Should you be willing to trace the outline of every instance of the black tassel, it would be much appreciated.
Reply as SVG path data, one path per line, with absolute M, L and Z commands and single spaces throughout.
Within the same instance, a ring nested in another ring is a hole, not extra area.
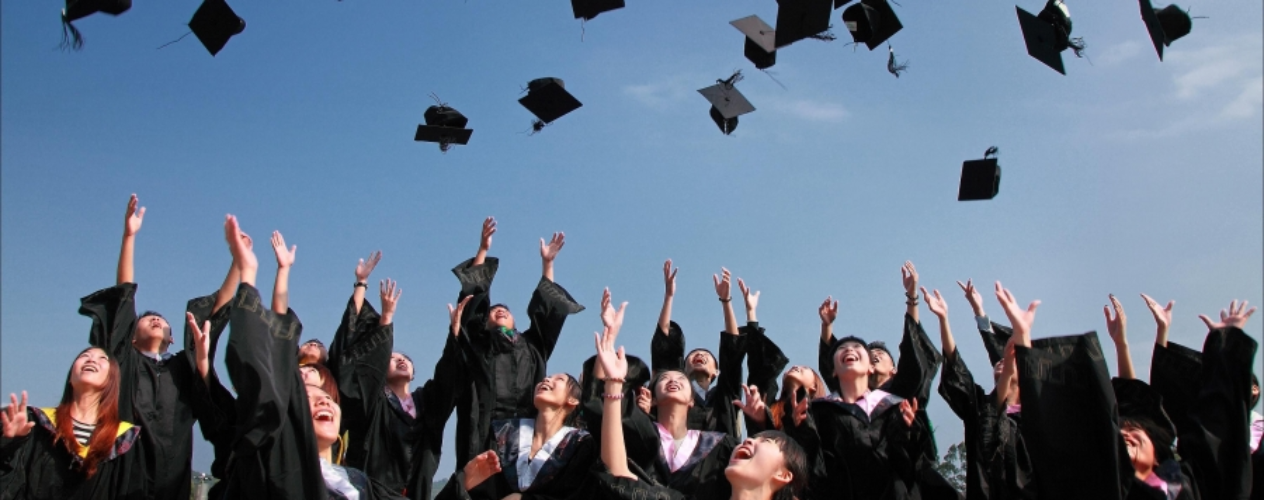
M 1068 44 L 1069 48 L 1071 48 L 1076 56 L 1082 58 L 1084 57 L 1083 53 L 1086 49 L 1086 44 L 1081 36 L 1074 38 L 1068 38 Z
M 984 159 L 987 159 L 991 157 L 999 154 L 999 149 L 995 146 L 990 146 L 985 152 Z
M 158 47 L 157 49 L 162 49 L 168 46 L 176 43 L 182 40 L 193 32 L 191 30 L 180 37 L 172 41 L 166 43 Z
M 822 41 L 831 42 L 837 40 L 837 36 L 832 33 L 832 25 L 824 31 L 807 37 L 810 38 Z
M 83 45 L 83 39 L 81 34 L 73 24 L 67 18 L 64 9 L 61 15 L 63 35 L 59 48 L 63 50 L 69 49 L 79 51 Z
M 888 44 L 889 52 L 889 57 L 887 65 L 888 72 L 898 78 L 902 72 L 906 71 L 908 67 L 908 62 L 907 60 L 901 63 L 897 61 L 892 48 Z
M 731 89 L 739 82 L 744 78 L 740 69 L 734 72 L 729 78 L 721 80 L 722 79 L 717 79 L 717 83 Z
M 534 135 L 542 131 L 547 125 L 546 123 L 540 120 L 535 120 L 532 122 L 531 131 L 528 135 Z

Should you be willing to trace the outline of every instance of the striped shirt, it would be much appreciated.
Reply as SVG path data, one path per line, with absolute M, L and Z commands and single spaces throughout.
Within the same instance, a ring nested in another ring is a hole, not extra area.
M 95 424 L 86 424 L 76 420 L 72 419 L 73 432 L 78 443 L 82 446 L 87 447 L 95 427 Z

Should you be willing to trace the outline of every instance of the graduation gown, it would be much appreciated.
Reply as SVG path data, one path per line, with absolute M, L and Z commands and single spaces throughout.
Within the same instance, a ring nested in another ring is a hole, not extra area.
M 857 405 L 844 402 L 835 395 L 811 401 L 806 421 L 796 426 L 790 418 L 785 419 L 786 432 L 805 449 L 811 474 L 809 481 L 812 498 L 856 500 L 901 500 L 918 498 L 916 484 L 920 467 L 925 466 L 922 454 L 928 434 L 920 420 L 914 420 L 912 427 L 905 424 L 898 406 L 904 399 L 888 393 L 868 415 Z
M 533 386 L 546 377 L 547 362 L 556 345 L 567 316 L 584 310 L 559 284 L 542 277 L 533 294 L 526 311 L 531 326 L 526 330 L 509 336 L 487 327 L 487 314 L 490 308 L 490 290 L 498 265 L 498 259 L 489 256 L 482 265 L 474 266 L 472 258 L 452 269 L 462 285 L 458 300 L 473 296 L 463 311 L 462 327 L 468 336 L 466 362 L 477 368 L 473 372 L 483 374 L 484 380 L 470 380 L 466 387 L 470 391 L 457 399 L 457 462 L 461 467 L 485 448 L 481 446 L 488 438 L 492 421 L 520 417 L 533 418 L 535 414 Z
M 741 432 L 732 401 L 741 399 L 742 363 L 753 335 L 758 334 L 762 337 L 763 330 L 758 327 L 758 322 L 739 329 L 739 335 L 730 335 L 721 330 L 719 356 L 716 361 L 719 372 L 711 388 L 704 394 L 699 393 L 695 384 L 691 381 L 691 388 L 694 404 L 689 410 L 687 424 L 688 429 L 724 433 L 737 437 Z M 651 363 L 654 373 L 669 370 L 685 372 L 685 337 L 678 324 L 673 321 L 670 325 L 670 336 L 657 328 L 651 342 Z
M 971 373 L 957 351 L 946 358 L 938 392 L 964 425 L 965 443 L 967 454 L 965 499 L 970 500 L 1032 500 L 1036 499 L 1031 466 L 1020 430 L 1021 415 L 1009 415 L 1006 408 L 997 405 L 995 392 L 986 393 L 974 381 Z
M 728 498 L 728 484 L 724 472 L 733 451 L 740 442 L 737 436 L 721 432 L 701 431 L 697 445 L 681 467 L 672 472 L 660 443 L 657 425 L 645 412 L 634 409 L 624 423 L 625 433 L 631 431 L 631 435 L 625 434 L 625 444 L 630 471 L 642 481 L 673 490 L 687 497 L 702 497 L 709 498 L 714 489 L 725 488 L 722 498 Z M 736 408 L 730 402 L 729 407 Z
M 471 491 L 464 488 L 464 470 L 458 470 L 449 480 L 436 498 L 442 500 L 499 500 L 512 493 L 521 493 L 523 500 L 564 499 L 588 499 L 594 496 L 593 469 L 600 461 L 597 439 L 583 429 L 565 428 L 547 441 L 540 451 L 548 457 L 540 464 L 533 478 L 527 479 L 528 469 L 538 467 L 525 462 L 523 443 L 528 454 L 534 434 L 534 421 L 530 419 L 510 419 L 493 423 L 494 448 L 500 460 L 502 472 L 489 478 Z
M 1121 436 L 1117 420 L 1118 410 L 1096 332 L 1035 340 L 1030 348 L 1017 346 L 1016 353 L 1022 402 L 1022 435 L 1034 470 L 1036 490 L 1039 498 L 1089 498 L 1106 500 L 1123 498 L 1126 486 L 1134 475 Z
M 81 299 L 79 313 L 92 319 L 89 341 L 91 345 L 104 349 L 117 359 L 121 370 L 120 391 L 120 418 L 134 423 L 144 429 L 137 443 L 136 453 L 142 457 L 149 499 L 187 498 L 190 494 L 194 423 L 198 417 L 206 413 L 211 406 L 209 389 L 197 373 L 190 336 L 186 336 L 186 349 L 160 362 L 137 351 L 131 344 L 138 319 L 134 300 L 137 284 L 126 283 L 97 291 Z
M 237 391 L 235 435 L 223 491 L 226 499 L 288 499 L 321 500 L 338 497 L 325 483 L 317 448 L 305 386 L 298 370 L 296 354 L 302 327 L 292 308 L 286 316 L 278 316 L 263 304 L 254 286 L 242 283 L 230 305 L 230 330 L 226 360 L 230 378 Z M 403 498 L 371 479 L 349 472 L 363 500 Z
M 416 418 L 404 410 L 398 398 L 386 389 L 386 378 L 393 349 L 393 325 L 379 325 L 380 317 L 368 302 L 364 302 L 358 314 L 351 299 L 330 347 L 329 369 L 339 384 L 342 412 L 342 428 L 349 435 L 344 464 L 359 469 L 394 492 L 410 492 L 410 496 L 429 500 L 432 481 L 440 457 L 443 428 L 453 406 L 453 378 L 460 370 L 459 355 L 453 337 L 448 334 L 443 354 L 435 368 L 435 377 L 413 391 L 411 395 L 416 408 Z
M 96 474 L 88 479 L 79 468 L 82 464 L 82 455 L 69 453 L 63 443 L 56 443 L 55 408 L 40 408 L 28 407 L 27 418 L 36 424 L 26 436 L 11 439 L 0 437 L 0 500 L 131 500 L 145 498 L 146 493 L 141 458 L 134 448 L 141 429 L 126 421 L 120 422 L 110 458 L 99 463 Z M 85 456 L 87 448 L 79 448 Z
M 1166 348 L 1156 345 L 1151 368 L 1152 387 L 1162 395 L 1164 406 L 1177 428 L 1179 456 L 1189 465 L 1203 498 L 1246 499 L 1252 492 L 1252 459 L 1249 444 L 1251 372 L 1258 343 L 1236 327 L 1209 331 L 1201 353 L 1170 342 Z
M 211 466 L 211 475 L 216 478 L 225 477 L 234 439 L 236 434 L 236 398 L 223 384 L 214 363 L 218 349 L 218 344 L 229 322 L 230 305 L 226 304 L 217 311 L 213 311 L 218 291 L 209 295 L 192 299 L 186 305 L 186 312 L 193 314 L 197 324 L 203 325 L 206 320 L 210 322 L 208 357 L 210 361 L 207 379 L 205 383 L 210 400 L 210 406 L 198 417 L 198 424 L 204 440 L 212 445 L 214 456 Z M 208 498 L 221 498 L 225 482 L 215 482 L 208 493 Z M 192 342 L 193 332 L 185 321 L 184 330 L 187 345 Z

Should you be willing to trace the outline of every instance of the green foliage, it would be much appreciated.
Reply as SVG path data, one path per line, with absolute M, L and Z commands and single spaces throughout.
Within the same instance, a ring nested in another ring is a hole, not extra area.
M 941 460 L 934 465 L 935 470 L 939 473 L 960 492 L 964 492 L 966 480 L 966 468 L 967 460 L 966 449 L 963 442 L 951 445 Z

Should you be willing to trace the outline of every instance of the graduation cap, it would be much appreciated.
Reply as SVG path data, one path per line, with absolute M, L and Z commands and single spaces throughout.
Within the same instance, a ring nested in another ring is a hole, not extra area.
M 801 40 L 818 35 L 830 29 L 830 18 L 835 0 L 778 0 L 778 9 L 775 34 L 775 47 L 780 48 Z
M 83 43 L 82 37 L 78 30 L 73 26 L 72 22 L 95 13 L 100 12 L 116 16 L 130 9 L 132 0 L 66 0 L 65 7 L 62 11 L 61 18 L 63 29 L 63 35 L 62 46 L 77 49 L 81 48 Z
M 533 125 L 534 131 L 539 131 L 545 125 L 581 107 L 581 103 L 565 90 L 563 80 L 553 77 L 534 79 L 528 83 L 527 95 L 519 99 L 520 104 L 529 110 L 538 119 Z
M 1166 6 L 1162 9 L 1155 9 L 1149 0 L 1138 0 L 1142 18 L 1145 24 L 1160 61 L 1162 61 L 1164 48 L 1176 40 L 1190 33 L 1192 29 L 1192 19 L 1189 14 L 1174 4 Z
M 967 161 L 963 163 L 958 197 L 958 201 L 981 200 L 989 200 L 998 195 L 1001 172 L 997 158 L 993 157 L 998 151 L 994 145 L 986 151 L 984 159 Z
M 1016 6 L 1020 26 L 1029 55 L 1065 76 L 1065 71 L 1061 56 L 1062 52 L 1071 47 L 1078 58 L 1086 47 L 1082 38 L 1070 38 L 1072 23 L 1067 8 L 1061 0 L 1049 0 L 1038 16 L 1034 15 Z
M 468 122 L 467 118 L 455 109 L 440 101 L 436 98 L 438 104 L 430 106 L 424 113 L 425 125 L 419 125 L 415 135 L 415 141 L 438 142 L 441 151 L 446 152 L 452 144 L 466 145 L 472 135 L 472 129 L 465 128 Z
M 591 20 L 602 13 L 624 8 L 625 4 L 624 0 L 571 0 L 572 7 L 575 19 Z
M 747 17 L 729 22 L 745 35 L 744 55 L 749 60 L 760 70 L 774 66 L 776 58 L 775 30 L 755 14 Z
M 864 43 L 871 50 L 879 46 L 903 28 L 901 23 L 887 0 L 862 0 L 861 3 L 853 5 L 844 10 L 842 18 L 855 43 Z
M 1175 425 L 1163 407 L 1161 394 L 1144 381 L 1133 379 L 1113 378 L 1111 382 L 1117 404 L 1120 419 L 1140 425 L 1147 433 L 1153 443 L 1160 462 L 1167 458 L 1171 458 L 1177 434 Z
M 833 3 L 833 8 L 836 10 L 842 7 L 851 1 L 852 0 L 834 0 Z
M 194 34 L 214 57 L 226 44 L 231 37 L 242 32 L 245 27 L 245 21 L 236 15 L 224 0 L 204 0 L 188 24 Z
M 710 115 L 715 123 L 725 135 L 731 134 L 738 124 L 738 116 L 755 111 L 754 106 L 736 89 L 735 84 L 742 79 L 740 69 L 727 79 L 719 80 L 713 85 L 697 91 L 712 104 Z

